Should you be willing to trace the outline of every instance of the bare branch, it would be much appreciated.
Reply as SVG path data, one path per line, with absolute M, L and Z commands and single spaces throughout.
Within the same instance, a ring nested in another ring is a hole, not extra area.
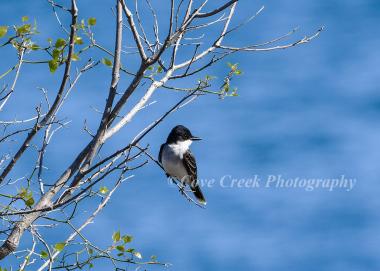
M 126 16 L 135 41 L 141 57 L 144 62 L 147 58 L 143 47 L 140 39 L 140 35 L 138 33 L 136 26 L 134 22 L 133 16 L 131 12 L 126 5 L 124 0 L 119 0 L 122 6 L 124 12 Z
M 168 80 L 171 75 L 173 71 L 174 70 L 169 70 L 166 74 L 161 80 L 152 82 L 152 83 L 148 89 L 145 94 L 135 106 L 115 125 L 111 128 L 109 128 L 105 134 L 103 141 L 104 140 L 105 141 L 106 140 L 116 133 L 124 126 L 132 120 L 132 119 L 136 114 L 148 101 L 155 91 L 157 89 L 163 85 Z
M 213 51 L 220 45 L 224 38 L 225 34 L 227 31 L 236 7 L 236 3 L 237 2 L 233 3 L 230 9 L 230 11 L 221 33 L 212 46 L 197 55 L 190 60 L 184 62 L 180 64 L 175 65 L 175 69 L 178 69 L 183 68 L 191 64 L 192 63 L 197 61 L 201 59 L 206 56 Z
M 306 36 L 303 38 L 294 42 L 289 44 L 276 46 L 272 47 L 262 48 L 256 48 L 263 45 L 261 44 L 242 47 L 234 47 L 221 45 L 217 45 L 218 48 L 233 51 L 252 51 L 250 52 L 259 51 L 270 51 L 282 49 L 286 49 L 292 47 L 302 44 L 308 43 L 312 40 L 318 37 L 322 31 L 323 31 L 324 27 L 319 28 L 314 34 L 310 36 Z M 276 39 L 274 40 L 276 41 L 284 38 L 283 37 L 283 36 Z M 273 43 L 273 41 L 268 42 L 262 44 L 266 45 L 265 44 Z
M 19 60 L 17 65 L 16 63 L 16 71 L 14 79 L 10 89 L 6 96 L 1 99 L 2 103 L 0 105 L 0 113 L 7 102 L 11 96 L 14 91 L 17 82 L 19 77 L 21 66 L 22 66 L 25 49 L 26 48 L 21 48 L 19 54 Z
M 146 0 L 146 1 L 154 19 L 154 26 L 153 26 L 155 38 L 156 40 L 155 45 L 157 49 L 160 43 L 159 36 L 159 29 L 157 15 L 150 1 L 151 0 Z
M 219 13 L 227 8 L 231 6 L 235 3 L 239 1 L 240 0 L 231 0 L 222 6 L 210 12 L 206 13 L 200 13 L 195 16 L 197 18 L 204 18 L 212 16 Z

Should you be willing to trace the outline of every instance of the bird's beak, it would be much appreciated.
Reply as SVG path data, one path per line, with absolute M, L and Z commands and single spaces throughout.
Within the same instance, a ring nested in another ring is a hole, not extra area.
M 191 139 L 193 141 L 197 141 L 202 140 L 200 137 L 192 136 Z

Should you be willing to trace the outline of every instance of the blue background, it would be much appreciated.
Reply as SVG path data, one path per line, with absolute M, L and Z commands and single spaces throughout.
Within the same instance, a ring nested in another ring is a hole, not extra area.
M 259 17 L 225 42 L 229 44 L 259 43 L 285 33 L 297 26 L 301 27 L 292 40 L 314 32 L 323 24 L 326 28 L 319 38 L 306 45 L 282 51 L 236 54 L 227 60 L 240 65 L 244 75 L 232 83 L 239 88 L 239 97 L 221 100 L 214 96 L 205 96 L 168 118 L 143 141 L 150 144 L 152 153 L 156 154 L 170 129 L 177 124 L 184 124 L 204 140 L 193 145 L 192 149 L 197 158 L 200 179 L 218 179 L 227 174 L 237 178 L 252 178 L 256 173 L 263 179 L 272 174 L 292 178 L 338 178 L 342 175 L 358 180 L 351 192 L 338 189 L 331 192 L 320 188 L 308 193 L 303 189 L 278 189 L 272 188 L 246 189 L 213 187 L 203 189 L 209 203 L 205 211 L 190 204 L 174 189 L 168 186 L 163 172 L 153 162 L 135 172 L 135 177 L 120 188 L 107 207 L 84 232 L 87 237 L 100 245 L 108 245 L 113 232 L 119 229 L 134 236 L 133 246 L 147 258 L 152 254 L 157 255 L 159 260 L 173 264 L 170 270 L 317 270 L 321 271 L 344 270 L 380 270 L 379 241 L 379 177 L 380 97 L 379 90 L 380 64 L 380 4 L 376 0 L 292 1 L 241 1 L 238 6 L 233 25 L 256 12 L 264 4 L 266 8 Z M 84 76 L 59 115 L 72 121 L 68 128 L 57 133 L 48 151 L 47 168 L 44 177 L 48 182 L 57 177 L 90 138 L 82 130 L 84 118 L 94 130 L 100 117 L 90 106 L 102 109 L 110 80 L 110 68 L 100 66 Z M 51 76 L 45 67 L 25 66 L 15 93 L 5 111 L 1 115 L 1 119 L 26 118 L 33 114 L 36 103 L 41 100 L 41 94 L 35 87 L 47 87 L 52 98 L 57 88 L 61 70 Z M 20 17 L 26 15 L 37 20 L 41 33 L 40 40 L 63 36 L 46 1 L 6 1 L 1 2 L 0 26 L 20 22 Z M 142 128 L 159 116 L 183 94 L 161 89 L 152 98 L 158 102 L 146 109 L 105 146 L 104 153 L 108 153 L 125 145 Z M 79 3 L 81 18 L 97 17 L 96 39 L 108 48 L 113 49 L 113 18 L 110 9 L 114 1 L 85 1 Z M 19 163 L 14 176 L 25 174 L 32 168 L 36 154 L 31 150 Z M 13 50 L 2 50 L 0 67 L 2 72 L 16 61 Z M 228 68 L 224 62 L 211 69 L 209 73 L 222 78 Z M 68 234 L 64 230 L 47 233 L 51 240 L 63 240 Z M 152 1 L 161 14 L 167 14 L 170 5 Z M 1 147 L 2 152 L 14 152 L 19 144 Z M 150 14 L 146 11 L 142 18 L 148 26 L 151 21 Z M 86 202 L 86 210 L 92 210 L 97 202 Z M 134 65 L 133 59 L 123 55 L 123 62 Z M 120 91 L 128 84 L 124 78 L 120 84 Z M 104 270 L 105 264 L 97 264 L 95 270 Z M 95 57 L 102 58 L 105 54 L 95 51 Z M 193 85 L 194 81 L 186 81 L 181 85 Z M 11 77 L 7 77 L 1 84 L 10 82 Z M 146 87 L 140 89 L 135 101 Z

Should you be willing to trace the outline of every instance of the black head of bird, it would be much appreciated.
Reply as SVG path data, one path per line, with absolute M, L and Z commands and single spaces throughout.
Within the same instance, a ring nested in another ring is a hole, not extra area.
M 178 142 L 190 140 L 193 141 L 201 140 L 201 138 L 192 135 L 192 134 L 189 129 L 182 125 L 176 125 L 171 131 L 167 139 L 167 143 L 176 143 Z

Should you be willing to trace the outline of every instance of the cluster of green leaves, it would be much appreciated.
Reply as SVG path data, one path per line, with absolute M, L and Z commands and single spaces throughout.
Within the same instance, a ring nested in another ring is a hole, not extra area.
M 7 38 L 9 39 L 2 44 L 0 42 L 0 47 L 11 44 L 20 51 L 23 49 L 28 49 L 32 51 L 42 50 L 48 53 L 50 59 L 42 61 L 36 61 L 33 63 L 47 63 L 51 73 L 54 73 L 60 66 L 66 62 L 68 57 L 69 37 L 60 37 L 55 39 L 49 38 L 47 39 L 48 45 L 44 46 L 40 46 L 32 40 L 32 36 L 39 33 L 37 30 L 37 25 L 35 21 L 33 25 L 29 21 L 28 16 L 24 16 L 21 18 L 22 24 L 19 25 L 9 26 L 4 25 L 0 27 L 0 38 Z M 83 19 L 78 23 L 76 24 L 77 32 L 74 38 L 74 44 L 84 46 L 72 54 L 71 61 L 76 61 L 80 60 L 80 54 L 87 50 L 93 46 L 93 34 L 92 29 L 97 23 L 96 18 L 90 16 L 87 20 Z M 100 62 L 109 67 L 113 66 L 112 60 L 104 57 Z M 86 47 L 84 37 L 88 37 L 90 42 Z M 11 33 L 12 26 L 14 31 Z
M 230 69 L 230 70 L 227 75 L 224 79 L 224 82 L 221 89 L 221 94 L 220 92 L 221 97 L 230 96 L 238 96 L 237 91 L 237 87 L 231 87 L 231 79 L 235 76 L 237 75 L 238 76 L 242 74 L 242 72 L 238 67 L 238 63 L 233 64 L 228 62 L 227 64 Z
M 213 76 L 207 75 L 203 78 L 198 80 L 198 89 L 206 93 L 215 94 L 219 96 L 221 98 L 238 96 L 236 87 L 231 87 L 231 80 L 234 76 L 238 76 L 242 74 L 242 72 L 238 67 L 238 63 L 233 64 L 229 63 L 227 63 L 229 69 L 226 76 L 224 78 L 222 86 L 217 90 L 209 90 L 212 84 L 211 81 L 215 79 L 217 77 Z
M 50 72 L 54 73 L 58 68 L 61 65 L 66 62 L 68 56 L 65 55 L 65 51 L 69 45 L 69 41 L 63 38 L 59 38 L 53 43 L 53 39 L 48 39 L 49 44 L 50 54 L 52 58 L 48 63 Z M 76 25 L 78 30 L 82 30 L 82 34 L 87 35 L 87 36 L 91 35 L 91 29 L 90 31 L 91 26 L 96 26 L 96 18 L 91 17 L 87 21 L 87 25 L 84 19 L 80 20 L 82 21 Z M 74 45 L 83 45 L 84 41 L 82 37 L 77 34 L 74 37 Z M 79 54 L 73 52 L 72 57 L 72 61 L 79 61 Z
M 8 271 L 8 269 L 0 267 L 0 271 Z
M 90 40 L 94 40 L 93 33 L 91 27 L 95 26 L 97 23 L 97 21 L 95 17 L 91 17 L 87 19 L 87 25 L 85 21 L 85 20 L 82 19 L 80 23 L 80 24 L 77 25 L 77 28 L 82 30 L 84 35 L 86 35 Z M 110 59 L 106 57 L 103 57 L 100 62 L 104 65 L 111 68 L 113 67 L 113 61 Z
M 238 69 L 238 63 L 233 64 L 229 62 L 227 64 L 233 73 L 233 74 L 237 75 L 241 75 L 242 73 L 242 71 Z
M 112 238 L 113 242 L 113 246 L 112 247 L 118 251 L 117 256 L 124 256 L 126 252 L 140 259 L 142 259 L 142 257 L 141 253 L 137 251 L 133 248 L 128 248 L 125 246 L 133 240 L 133 237 L 129 235 L 121 235 L 120 231 L 118 231 L 113 233 Z
M 205 78 L 201 79 L 198 80 L 198 88 L 203 91 L 206 92 L 208 92 L 205 90 L 211 86 L 211 81 L 215 79 L 216 77 L 214 76 L 206 75 Z M 218 94 L 215 92 L 215 93 L 213 92 L 214 94 Z
M 68 45 L 68 41 L 62 38 L 59 38 L 55 41 L 54 46 L 51 39 L 48 40 L 50 44 L 51 49 L 51 53 L 52 59 L 48 62 L 49 66 L 50 72 L 54 73 L 60 65 L 64 63 L 68 57 L 64 55 L 66 49 Z M 78 36 L 74 36 L 74 44 L 79 45 L 83 45 L 84 43 L 82 37 Z M 72 60 L 78 62 L 79 58 L 78 54 L 73 53 L 72 56 Z
M 21 188 L 18 193 L 17 196 L 19 198 L 23 200 L 27 207 L 32 207 L 35 202 L 33 196 L 33 192 L 30 190 L 26 188 Z
M 23 35 L 27 34 L 31 32 L 31 24 L 26 22 L 30 21 L 28 16 L 23 16 L 21 19 L 23 23 L 22 25 L 16 28 L 16 30 L 17 34 L 22 35 Z
M 58 38 L 55 42 L 53 48 L 51 52 L 52 58 L 48 63 L 50 71 L 50 72 L 54 73 L 62 62 L 63 62 L 64 56 L 63 57 L 64 50 L 67 44 L 66 40 L 62 38 Z M 52 44 L 52 40 L 50 39 L 48 39 L 49 43 Z
M 117 257 L 121 257 L 124 261 L 128 262 L 133 260 L 133 258 L 142 259 L 142 254 L 133 248 L 129 247 L 129 245 L 133 240 L 133 236 L 127 234 L 123 235 L 118 230 L 112 234 L 112 244 L 107 250 L 107 256 L 109 251 L 114 251 Z M 83 262 L 86 266 L 87 264 L 89 268 L 94 268 L 93 260 L 99 257 L 98 253 L 103 256 L 105 252 L 91 245 L 87 244 L 85 249 L 79 251 L 75 253 L 77 257 L 84 252 L 88 253 L 89 258 Z M 56 251 L 61 252 L 66 248 L 67 244 L 64 242 L 58 242 L 51 247 L 52 251 Z M 50 256 L 46 250 L 42 250 L 39 254 L 40 258 L 46 259 Z M 152 262 L 157 262 L 157 256 L 153 255 L 150 258 Z
M 21 19 L 21 24 L 17 25 L 7 26 L 6 25 L 0 26 L 0 38 L 8 38 L 7 41 L 0 45 L 0 46 L 4 46 L 10 43 L 14 47 L 19 51 L 22 49 L 37 50 L 39 49 L 39 46 L 32 41 L 32 35 L 38 34 L 36 21 L 33 24 L 29 22 L 29 17 L 24 15 Z
M 56 243 L 52 248 L 53 250 L 61 252 L 59 251 L 61 251 L 66 247 L 66 243 L 64 242 L 58 242 L 60 243 Z M 40 253 L 40 257 L 43 259 L 47 259 L 49 256 L 47 251 L 43 250 Z
M 146 69 L 152 73 L 149 75 L 153 76 L 159 74 L 161 74 L 163 71 L 163 67 L 160 65 L 152 66 L 154 65 L 150 66 Z

